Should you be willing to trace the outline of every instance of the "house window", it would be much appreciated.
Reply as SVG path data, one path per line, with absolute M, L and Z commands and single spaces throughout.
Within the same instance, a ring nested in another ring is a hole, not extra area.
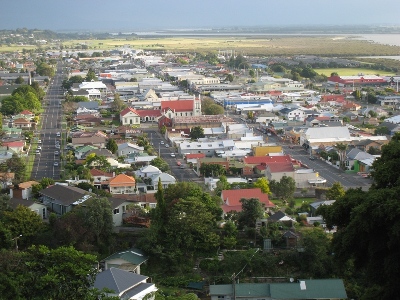
M 117 214 L 119 214 L 119 208 L 115 208 L 117 209 L 114 209 L 113 213 L 114 211 L 114 215 Z

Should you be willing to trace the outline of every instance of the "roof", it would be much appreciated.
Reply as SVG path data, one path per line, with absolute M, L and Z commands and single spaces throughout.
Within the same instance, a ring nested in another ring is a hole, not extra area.
M 19 183 L 18 186 L 20 189 L 24 189 L 29 188 L 33 185 L 36 185 L 40 183 L 36 181 L 27 181 L 25 182 Z
M 121 259 L 126 261 L 135 265 L 139 265 L 143 263 L 148 260 L 148 258 L 144 253 L 144 252 L 138 249 L 134 248 L 128 250 L 115 253 L 104 259 L 104 261 L 109 261 L 115 259 Z
M 205 154 L 203 153 L 194 153 L 192 154 L 187 154 L 185 155 L 186 159 L 190 159 L 203 158 L 205 157 Z
M 150 110 L 150 109 L 148 110 L 135 110 L 136 113 L 141 117 L 147 117 L 145 116 L 152 117 L 160 117 L 161 115 L 161 111 L 157 109 Z
M 18 198 L 10 198 L 9 202 L 8 203 L 11 208 L 15 209 L 20 205 L 27 207 L 29 207 L 34 204 L 36 204 L 43 205 L 43 204 L 35 202 L 31 200 L 27 200 Z
M 2 146 L 15 147 L 22 147 L 26 144 L 22 141 L 13 141 L 11 142 L 2 142 Z
M 224 203 L 222 207 L 225 213 L 233 210 L 238 211 L 242 211 L 242 205 L 240 201 L 241 199 L 245 199 L 256 198 L 267 207 L 272 207 L 276 206 L 269 200 L 268 194 L 262 193 L 260 188 L 256 188 L 252 189 L 246 189 L 224 190 L 221 193 L 221 197 Z
M 348 127 L 344 126 L 339 126 L 335 127 L 312 127 L 307 129 L 306 134 L 309 140 L 312 139 L 325 139 L 334 138 L 341 139 L 345 138 L 350 140 L 350 133 Z
M 30 111 L 28 110 L 24 110 L 18 114 L 23 115 L 32 115 L 34 114 Z
M 163 100 L 165 101 L 161 101 L 161 110 L 164 111 L 170 109 L 173 111 L 182 112 L 189 111 L 193 111 L 194 105 L 194 100 L 168 100 L 170 101 Z
M 109 178 L 113 177 L 113 174 L 112 173 L 108 173 L 98 169 L 93 168 L 95 169 L 90 169 L 90 172 L 91 176 L 95 177 L 98 176 L 111 177 Z
M 299 282 L 293 283 L 270 283 L 270 290 L 271 296 L 275 299 L 343 299 L 347 298 L 347 295 L 344 286 L 343 280 L 339 279 L 320 279 L 316 280 L 299 280 Z
M 125 108 L 125 109 L 121 111 L 120 116 L 124 116 L 129 113 L 131 112 L 137 115 L 138 115 L 135 109 L 131 108 L 132 107 L 129 107 Z
M 291 156 L 289 155 L 285 155 L 281 156 L 251 156 L 245 157 L 243 158 L 243 162 L 246 164 L 255 164 L 253 165 L 265 164 L 281 162 L 291 162 L 292 160 Z
M 135 179 L 133 177 L 123 174 L 119 174 L 110 180 L 109 183 L 110 187 L 114 187 L 131 185 L 135 185 L 136 183 Z
M 87 191 L 76 187 L 60 185 L 54 185 L 40 191 L 39 193 L 44 196 L 46 196 L 50 198 L 63 205 L 67 205 L 68 206 L 79 200 L 84 196 L 89 194 Z
M 314 208 L 315 209 L 317 209 L 319 206 L 324 205 L 331 205 L 337 200 L 326 200 L 324 201 L 319 201 L 311 203 L 310 206 Z
M 100 290 L 107 288 L 114 291 L 118 294 L 127 290 L 137 285 L 141 282 L 147 279 L 148 277 L 134 273 L 133 273 L 116 268 L 111 268 L 97 274 L 96 279 L 94 283 L 94 287 Z
M 299 280 L 298 282 L 288 283 L 246 283 L 236 284 L 236 296 L 239 297 L 253 298 L 257 297 L 262 298 L 267 297 L 273 299 L 346 299 L 347 296 L 342 279 L 317 279 L 313 280 Z M 224 296 L 233 295 L 233 284 L 225 284 L 221 285 L 210 285 L 210 296 L 219 295 Z
M 267 165 L 270 173 L 275 173 L 288 172 L 292 172 L 294 171 L 294 167 L 292 163 L 290 162 L 278 162 L 276 163 L 270 163 Z

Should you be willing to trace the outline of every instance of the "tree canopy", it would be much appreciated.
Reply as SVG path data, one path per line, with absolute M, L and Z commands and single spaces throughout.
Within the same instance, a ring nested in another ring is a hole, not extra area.
M 205 137 L 204 133 L 204 129 L 200 126 L 194 126 L 196 127 L 192 127 L 189 135 L 192 140 L 197 140 L 195 139 L 203 138 Z

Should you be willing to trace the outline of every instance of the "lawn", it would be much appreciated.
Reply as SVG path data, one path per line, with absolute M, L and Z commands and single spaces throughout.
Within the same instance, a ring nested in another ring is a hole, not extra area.
M 360 68 L 329 68 L 327 69 L 314 69 L 318 74 L 322 74 L 328 76 L 328 77 L 334 72 L 338 73 L 338 75 L 343 76 L 350 76 L 354 75 L 356 76 L 360 74 L 369 75 L 394 75 L 394 73 L 389 72 L 381 70 L 376 70 Z

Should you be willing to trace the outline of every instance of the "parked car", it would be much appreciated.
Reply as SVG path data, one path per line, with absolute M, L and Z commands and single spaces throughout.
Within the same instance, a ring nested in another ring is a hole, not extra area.
M 173 153 L 170 154 L 171 157 L 175 157 L 175 154 Z
M 54 162 L 54 167 L 58 167 L 59 165 L 59 163 L 58 162 Z
M 62 136 L 61 135 L 60 132 L 57 132 L 56 135 L 58 137 Z
M 42 150 L 42 148 L 43 147 L 39 146 L 38 145 L 37 150 Z
M 40 150 L 36 150 L 35 153 L 35 154 L 40 155 L 41 154 Z
M 57 150 L 55 150 L 54 153 L 55 156 L 58 156 L 59 155 L 59 151 Z
M 43 142 L 39 139 L 37 143 L 40 144 Z
M 60 145 L 58 144 L 56 144 L 55 147 L 56 149 L 60 149 Z

